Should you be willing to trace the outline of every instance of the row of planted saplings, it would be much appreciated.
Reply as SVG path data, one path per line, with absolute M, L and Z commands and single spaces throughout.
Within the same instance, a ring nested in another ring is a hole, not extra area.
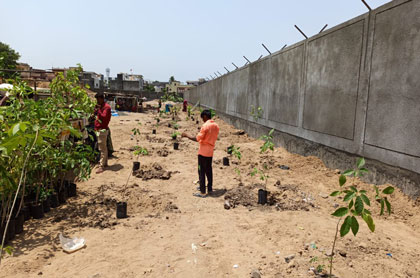
M 24 222 L 30 220 L 31 218 L 36 219 L 42 219 L 45 213 L 47 213 L 65 203 L 68 198 L 75 197 L 77 194 L 77 187 L 75 183 L 64 180 L 61 183 L 60 180 L 56 186 L 44 187 L 40 186 L 27 188 L 29 192 L 23 197 L 19 196 L 16 201 L 8 227 L 5 239 L 5 244 L 14 239 L 16 235 L 23 232 Z M 6 224 L 6 221 L 12 206 L 14 194 L 1 200 L 1 217 L 0 234 L 3 235 Z
M 117 202 L 116 209 L 116 217 L 119 219 L 127 218 L 127 202 L 121 201 L 122 202 Z M 172 116 L 172 122 L 173 120 L 174 124 L 168 123 L 168 127 L 170 128 L 174 128 L 175 131 L 173 132 L 171 136 L 172 140 L 176 140 L 178 135 L 180 135 L 178 131 L 177 131 L 179 127 L 177 123 L 176 124 L 176 120 L 175 116 L 178 115 L 176 109 Z M 127 181 L 127 183 L 132 173 L 136 172 L 136 171 L 140 170 L 140 162 L 138 161 L 134 161 L 133 164 L 132 172 L 130 172 L 130 175 Z M 178 150 L 179 148 L 179 142 L 174 142 L 173 146 L 174 150 Z M 156 119 L 156 126 L 159 126 L 160 120 L 159 116 Z M 156 134 L 156 128 L 155 128 L 153 129 L 152 130 L 152 134 Z M 197 124 L 199 124 L 199 121 L 196 121 Z M 191 119 L 194 120 L 193 116 Z

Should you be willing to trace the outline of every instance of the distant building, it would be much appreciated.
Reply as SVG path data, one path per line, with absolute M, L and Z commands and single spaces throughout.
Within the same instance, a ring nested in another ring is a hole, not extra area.
M 165 82 L 156 81 L 152 82 L 149 84 L 152 85 L 154 88 L 156 93 L 157 91 L 158 93 L 163 92 L 167 84 L 169 84 L 169 82 Z
M 143 77 L 142 75 L 136 75 L 123 73 L 119 73 L 116 78 L 110 78 L 109 82 L 108 83 L 110 90 L 129 91 L 142 91 L 143 89 L 144 84 Z
M 25 63 L 18 63 L 17 68 L 20 72 L 20 75 L 22 79 L 32 80 L 43 81 L 47 81 L 49 82 L 53 80 L 55 76 L 55 74 L 51 72 L 45 70 L 32 68 L 29 64 Z
M 84 86 L 88 85 L 91 89 L 100 89 L 104 87 L 104 77 L 102 74 L 98 74 L 94 72 L 91 72 L 83 71 L 79 77 L 80 80 Z
M 52 71 L 55 75 L 58 75 L 59 73 L 63 73 L 65 76 L 66 74 L 69 69 L 67 68 L 54 68 L 53 66 Z
M 167 90 L 167 92 L 172 93 L 182 93 L 196 86 L 194 85 L 187 85 L 180 83 L 182 82 L 177 81 L 173 81 L 168 84 L 167 83 L 165 87 Z
M 31 68 L 29 64 L 25 63 L 18 63 L 16 67 L 18 70 L 22 70 L 27 71 L 31 70 Z
M 187 85 L 191 85 L 198 86 L 203 84 L 207 82 L 204 78 L 201 78 L 196 81 L 186 81 Z

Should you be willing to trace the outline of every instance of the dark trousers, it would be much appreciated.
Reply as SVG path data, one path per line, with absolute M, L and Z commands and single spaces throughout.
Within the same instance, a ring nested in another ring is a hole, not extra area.
M 212 157 L 206 157 L 199 155 L 198 156 L 198 170 L 200 185 L 200 190 L 202 194 L 206 194 L 205 178 L 207 175 L 207 188 L 209 193 L 212 192 L 213 173 L 212 172 Z

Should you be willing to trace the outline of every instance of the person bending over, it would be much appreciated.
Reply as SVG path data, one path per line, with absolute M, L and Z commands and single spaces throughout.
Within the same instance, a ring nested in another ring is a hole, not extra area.
M 212 161 L 215 144 L 219 133 L 219 126 L 211 118 L 211 114 L 210 110 L 205 110 L 201 113 L 201 117 L 204 123 L 201 128 L 200 132 L 196 137 L 192 136 L 186 133 L 182 133 L 182 137 L 185 137 L 191 140 L 199 143 L 198 160 L 198 169 L 200 186 L 200 190 L 201 194 L 195 194 L 195 196 L 200 197 L 206 197 L 205 177 L 207 177 L 207 191 L 209 195 L 212 195 L 213 176 L 212 169 Z

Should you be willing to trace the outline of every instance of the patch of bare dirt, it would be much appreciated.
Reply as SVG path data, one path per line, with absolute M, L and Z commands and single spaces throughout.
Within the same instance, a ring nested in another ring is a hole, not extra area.
M 171 152 L 165 147 L 162 148 L 157 151 L 157 154 L 161 157 L 167 157 Z
M 172 174 L 176 173 L 177 172 L 165 171 L 161 165 L 157 163 L 154 163 L 150 165 L 145 165 L 140 168 L 142 169 L 137 170 L 133 175 L 138 178 L 142 178 L 144 181 L 152 179 L 159 179 L 166 180 L 170 179 Z
M 146 138 L 149 142 L 154 143 L 164 143 L 165 141 L 165 139 L 158 137 L 146 135 Z
M 291 185 L 286 185 L 282 186 L 277 186 L 275 191 L 269 191 L 266 205 L 274 207 L 278 210 L 287 211 L 309 211 L 311 207 L 315 207 L 309 198 L 304 198 L 305 193 L 300 191 L 295 187 Z M 261 184 L 252 184 L 254 185 L 239 186 L 228 191 L 225 196 L 225 200 L 229 201 L 231 208 L 240 205 L 247 207 L 253 207 L 260 206 L 258 203 L 258 190 L 265 187 Z

